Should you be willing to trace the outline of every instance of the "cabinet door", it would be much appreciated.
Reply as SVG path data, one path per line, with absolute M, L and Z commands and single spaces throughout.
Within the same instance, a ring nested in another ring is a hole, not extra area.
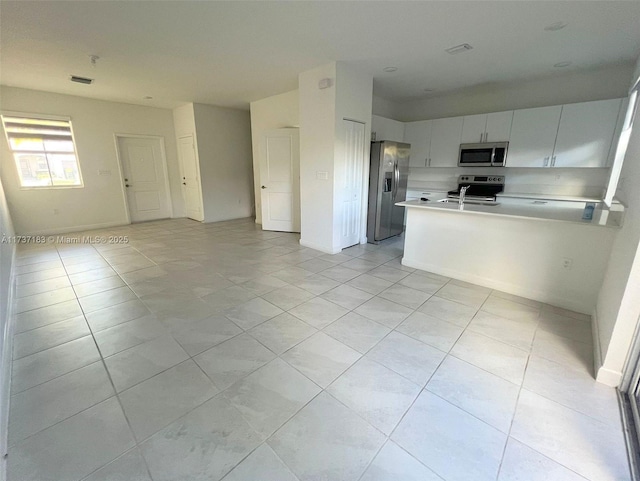
M 376 133 L 376 140 L 381 141 L 386 140 L 400 142 L 404 142 L 404 123 L 402 122 L 376 115 L 372 115 L 371 131 Z
M 615 130 L 621 103 L 621 99 L 616 99 L 564 105 L 562 111 L 552 165 L 556 167 L 606 167 L 610 148 Z
M 550 160 L 553 153 L 561 114 L 562 106 L 551 106 L 547 107 L 518 110 L 514 112 L 506 164 L 507 167 L 546 167 L 550 165 Z
M 486 129 L 487 114 L 482 114 L 478 115 L 463 116 L 463 123 L 461 139 L 460 143 L 479 143 L 484 141 L 485 127 Z
M 432 121 L 431 138 L 430 153 L 429 155 L 431 167 L 456 167 L 457 165 L 461 140 L 463 121 L 463 117 L 455 117 L 451 118 L 437 119 Z
M 486 131 L 485 140 L 487 142 L 502 142 L 510 140 L 510 136 L 514 111 L 507 111 L 505 112 L 501 112 L 491 113 L 487 115 L 487 119 L 485 133 Z
M 404 135 L 404 141 L 410 144 L 410 156 L 409 167 L 426 167 L 428 162 L 431 134 L 431 120 L 410 122 L 405 124 Z

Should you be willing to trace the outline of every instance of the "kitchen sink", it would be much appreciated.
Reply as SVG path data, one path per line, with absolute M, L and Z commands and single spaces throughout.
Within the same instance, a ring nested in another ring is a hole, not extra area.
M 464 200 L 463 204 L 476 205 L 495 206 L 499 205 L 499 203 L 494 201 L 490 201 L 470 200 Z M 456 199 L 452 199 L 446 198 L 438 201 L 438 202 L 443 203 L 453 203 L 457 204 L 460 202 Z

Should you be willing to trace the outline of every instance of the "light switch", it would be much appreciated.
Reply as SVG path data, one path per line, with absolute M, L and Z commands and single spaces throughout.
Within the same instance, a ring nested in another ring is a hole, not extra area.
M 320 180 L 328 180 L 328 172 L 324 171 L 317 171 L 316 174 L 317 179 Z

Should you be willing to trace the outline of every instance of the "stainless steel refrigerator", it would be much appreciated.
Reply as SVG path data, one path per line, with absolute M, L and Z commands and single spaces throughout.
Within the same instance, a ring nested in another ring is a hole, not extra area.
M 395 205 L 396 202 L 406 201 L 406 195 L 409 166 L 410 144 L 387 141 L 379 141 L 371 143 L 371 154 L 368 207 L 367 239 L 369 243 L 377 243 L 384 239 L 403 233 L 404 208 Z

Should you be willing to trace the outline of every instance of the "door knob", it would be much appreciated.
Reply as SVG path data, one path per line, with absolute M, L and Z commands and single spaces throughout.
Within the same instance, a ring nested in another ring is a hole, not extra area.
M 183 185 L 187 185 L 186 182 L 183 182 Z
M 266 186 L 262 185 L 261 188 L 262 189 L 266 189 Z
M 126 178 L 123 180 L 126 182 L 128 182 L 128 179 Z
M 131 186 L 129 184 L 125 184 L 125 188 L 126 186 L 127 188 Z

